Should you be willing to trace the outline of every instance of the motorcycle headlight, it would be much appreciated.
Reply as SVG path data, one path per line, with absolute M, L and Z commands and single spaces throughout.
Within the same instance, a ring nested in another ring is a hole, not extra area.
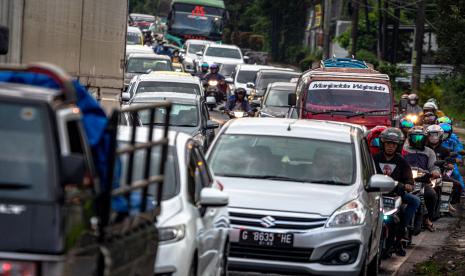
M 414 123 L 415 125 L 418 119 L 418 116 L 413 114 L 409 114 L 405 117 Z
M 364 206 L 360 201 L 356 199 L 349 202 L 344 205 L 334 212 L 326 224 L 326 227 L 348 227 L 353 226 L 360 225 L 364 223 L 366 214 L 366 210 Z
M 211 80 L 207 83 L 211 86 L 217 86 L 218 85 L 218 81 L 214 80 Z
M 244 112 L 234 112 L 234 116 L 237 118 L 242 118 L 244 116 Z
M 185 225 L 176 225 L 178 226 L 167 227 L 163 227 L 158 229 L 159 235 L 159 241 L 162 242 L 175 242 L 180 240 L 184 238 L 185 234 Z

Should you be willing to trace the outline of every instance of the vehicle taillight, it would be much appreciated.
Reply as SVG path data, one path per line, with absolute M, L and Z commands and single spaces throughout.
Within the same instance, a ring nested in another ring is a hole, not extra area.
M 0 260 L 0 276 L 36 276 L 37 274 L 37 268 L 36 263 L 30 262 L 8 261 L 10 260 Z

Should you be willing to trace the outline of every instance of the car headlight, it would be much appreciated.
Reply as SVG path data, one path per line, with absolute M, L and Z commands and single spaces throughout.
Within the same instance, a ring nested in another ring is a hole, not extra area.
M 332 214 L 330 218 L 326 224 L 326 227 L 344 227 L 360 225 L 365 222 L 366 210 L 364 205 L 360 201 L 356 199 L 349 202 L 344 205 Z
M 185 225 L 176 225 L 178 226 L 166 227 L 162 227 L 158 229 L 159 235 L 159 241 L 162 242 L 175 242 L 180 240 L 184 238 L 185 234 Z

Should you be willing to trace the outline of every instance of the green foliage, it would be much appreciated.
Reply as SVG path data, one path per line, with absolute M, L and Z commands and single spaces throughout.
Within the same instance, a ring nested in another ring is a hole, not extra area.
M 363 49 L 359 50 L 358 50 L 355 56 L 356 59 L 362 60 L 373 65 L 375 68 L 379 66 L 379 60 L 376 55 L 373 52 Z
M 260 51 L 262 50 L 264 45 L 265 39 L 263 35 L 251 35 L 248 42 L 251 49 L 256 51 Z
M 298 62 L 301 71 L 305 71 L 311 69 L 314 62 L 319 62 L 322 58 L 322 52 L 320 51 L 316 52 L 314 52 L 309 54 L 304 58 Z
M 456 119 L 465 120 L 465 114 L 463 111 L 465 104 L 465 75 L 456 75 L 442 78 L 439 84 L 442 88 L 442 99 L 441 108 L 445 110 L 446 114 L 447 114 Z

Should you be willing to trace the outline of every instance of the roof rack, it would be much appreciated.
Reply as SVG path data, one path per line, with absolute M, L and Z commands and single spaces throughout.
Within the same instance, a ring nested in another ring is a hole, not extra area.
M 333 57 L 333 58 L 322 60 L 320 66 L 322 68 L 348 68 L 365 69 L 369 69 L 369 66 L 363 61 L 352 58 L 339 58 Z
M 0 71 L 21 72 L 25 72 L 42 74 L 47 76 L 54 80 L 62 91 L 64 100 L 66 102 L 73 103 L 77 100 L 76 91 L 74 86 L 72 82 L 72 77 L 62 69 L 55 65 L 48 63 L 31 63 L 33 64 L 21 65 L 14 65 L 4 64 L 0 66 Z M 43 85 L 39 82 L 35 83 L 27 83 L 27 84 L 35 86 L 43 87 Z

